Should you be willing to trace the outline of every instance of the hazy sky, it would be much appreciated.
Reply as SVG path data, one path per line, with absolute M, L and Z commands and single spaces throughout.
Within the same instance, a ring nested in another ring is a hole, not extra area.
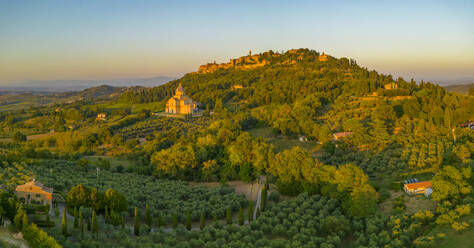
M 177 76 L 196 70 L 200 64 L 214 61 L 226 63 L 229 59 L 247 54 L 249 49 L 256 53 L 269 50 L 280 51 L 295 48 L 308 48 L 326 52 L 336 57 L 348 57 L 356 59 L 360 65 L 386 73 L 407 78 L 445 80 L 474 79 L 474 1 L 276 1 L 201 1 L 79 0 L 75 1 L 17 0 L 0 0 L 0 84 L 10 85 L 23 80 L 84 79 L 104 79 L 128 77 Z

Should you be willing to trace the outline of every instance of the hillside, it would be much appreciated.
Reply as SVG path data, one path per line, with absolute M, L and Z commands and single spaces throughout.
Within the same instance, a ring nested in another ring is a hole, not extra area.
M 106 245 L 113 247 L 144 247 L 156 245 L 167 247 L 223 247 L 227 244 L 238 247 L 350 247 L 434 247 L 436 242 L 452 244 L 452 237 L 463 237 L 459 244 L 469 244 L 469 235 L 456 235 L 460 231 L 471 233 L 472 180 L 474 131 L 464 124 L 474 118 L 474 96 L 451 93 L 438 85 L 427 82 L 410 82 L 361 67 L 353 59 L 338 58 L 308 49 L 294 49 L 283 53 L 265 52 L 232 59 L 227 63 L 202 65 L 196 71 L 157 87 L 135 87 L 121 88 L 102 86 L 75 92 L 44 96 L 24 95 L 30 108 L 11 108 L 0 113 L 0 155 L 2 172 L 0 183 L 10 190 L 34 177 L 66 198 L 55 210 L 57 214 L 44 218 L 31 218 L 31 222 L 47 224 L 42 230 L 66 247 Z M 178 91 L 201 103 L 199 114 L 190 115 L 163 113 L 165 103 L 174 94 L 179 83 L 183 88 Z M 100 235 L 88 229 L 83 238 L 77 229 L 62 223 L 59 211 L 65 207 L 73 215 L 98 216 Z M 432 181 L 432 196 L 406 194 L 402 187 L 406 179 Z M 0 194 L 6 209 L 16 209 L 15 197 Z M 246 196 L 236 193 L 231 185 L 241 185 L 251 191 Z M 9 213 L 9 220 L 29 219 L 19 209 L 17 214 Z M 34 105 L 35 97 L 48 97 L 48 103 Z M 16 102 L 10 106 L 25 104 L 22 99 L 13 97 Z M 217 188 L 196 187 L 195 185 L 223 185 Z M 257 199 L 248 197 L 257 191 Z
M 467 84 L 453 85 L 443 86 L 447 91 L 451 92 L 455 92 L 463 94 L 469 94 L 469 92 L 471 89 L 474 90 L 474 83 L 469 83 L 471 84 Z

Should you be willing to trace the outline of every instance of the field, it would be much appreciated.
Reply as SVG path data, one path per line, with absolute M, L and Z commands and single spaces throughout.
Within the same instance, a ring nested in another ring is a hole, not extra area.
M 275 148 L 275 153 L 284 150 L 289 149 L 295 146 L 299 146 L 305 149 L 311 153 L 318 144 L 318 143 L 314 141 L 302 141 L 296 138 L 287 137 L 282 135 L 275 134 L 271 127 L 265 127 L 261 128 L 255 128 L 247 131 L 253 136 L 256 137 L 262 137 L 266 139 L 269 143 L 273 144 Z

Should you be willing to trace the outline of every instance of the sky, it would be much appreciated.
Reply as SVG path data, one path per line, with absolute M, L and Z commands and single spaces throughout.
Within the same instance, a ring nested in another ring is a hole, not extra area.
M 49 0 L 0 0 L 0 85 L 12 85 L 31 80 L 61 80 L 65 79 L 96 80 L 124 78 L 166 76 L 178 77 L 188 72 L 196 71 L 201 64 L 215 61 L 222 62 L 248 54 L 249 50 L 258 53 L 270 50 L 283 51 L 295 48 L 309 48 L 338 57 L 354 58 L 359 65 L 385 73 L 410 79 L 446 82 L 474 81 L 474 1 L 277 1 L 247 1 L 243 0 L 227 1 L 203 1 L 83 0 L 79 1 Z

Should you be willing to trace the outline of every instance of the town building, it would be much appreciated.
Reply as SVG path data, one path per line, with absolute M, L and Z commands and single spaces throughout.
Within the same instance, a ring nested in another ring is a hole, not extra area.
M 22 185 L 18 185 L 16 188 L 15 193 L 17 197 L 21 202 L 29 204 L 39 204 L 44 205 L 49 204 L 50 207 L 52 207 L 52 200 L 53 188 L 47 188 L 41 183 L 34 180 Z
M 403 188 L 406 193 L 410 195 L 423 194 L 427 195 L 428 196 L 431 194 L 432 190 L 432 182 L 430 181 L 425 181 L 421 182 L 417 182 L 409 183 L 404 184 Z
M 178 87 L 175 92 L 175 95 L 168 100 L 166 104 L 165 111 L 166 113 L 175 114 L 192 114 L 197 111 L 197 103 L 193 101 L 190 97 L 186 95 L 184 89 L 180 83 Z
M 323 52 L 319 57 L 318 56 L 319 61 L 328 61 L 329 57 L 328 55 Z
M 385 84 L 384 87 L 385 90 L 397 89 L 398 87 L 396 83 L 394 82 L 390 82 L 392 83 Z
M 99 113 L 96 118 L 96 120 L 98 120 L 105 121 L 106 119 L 106 113 Z

